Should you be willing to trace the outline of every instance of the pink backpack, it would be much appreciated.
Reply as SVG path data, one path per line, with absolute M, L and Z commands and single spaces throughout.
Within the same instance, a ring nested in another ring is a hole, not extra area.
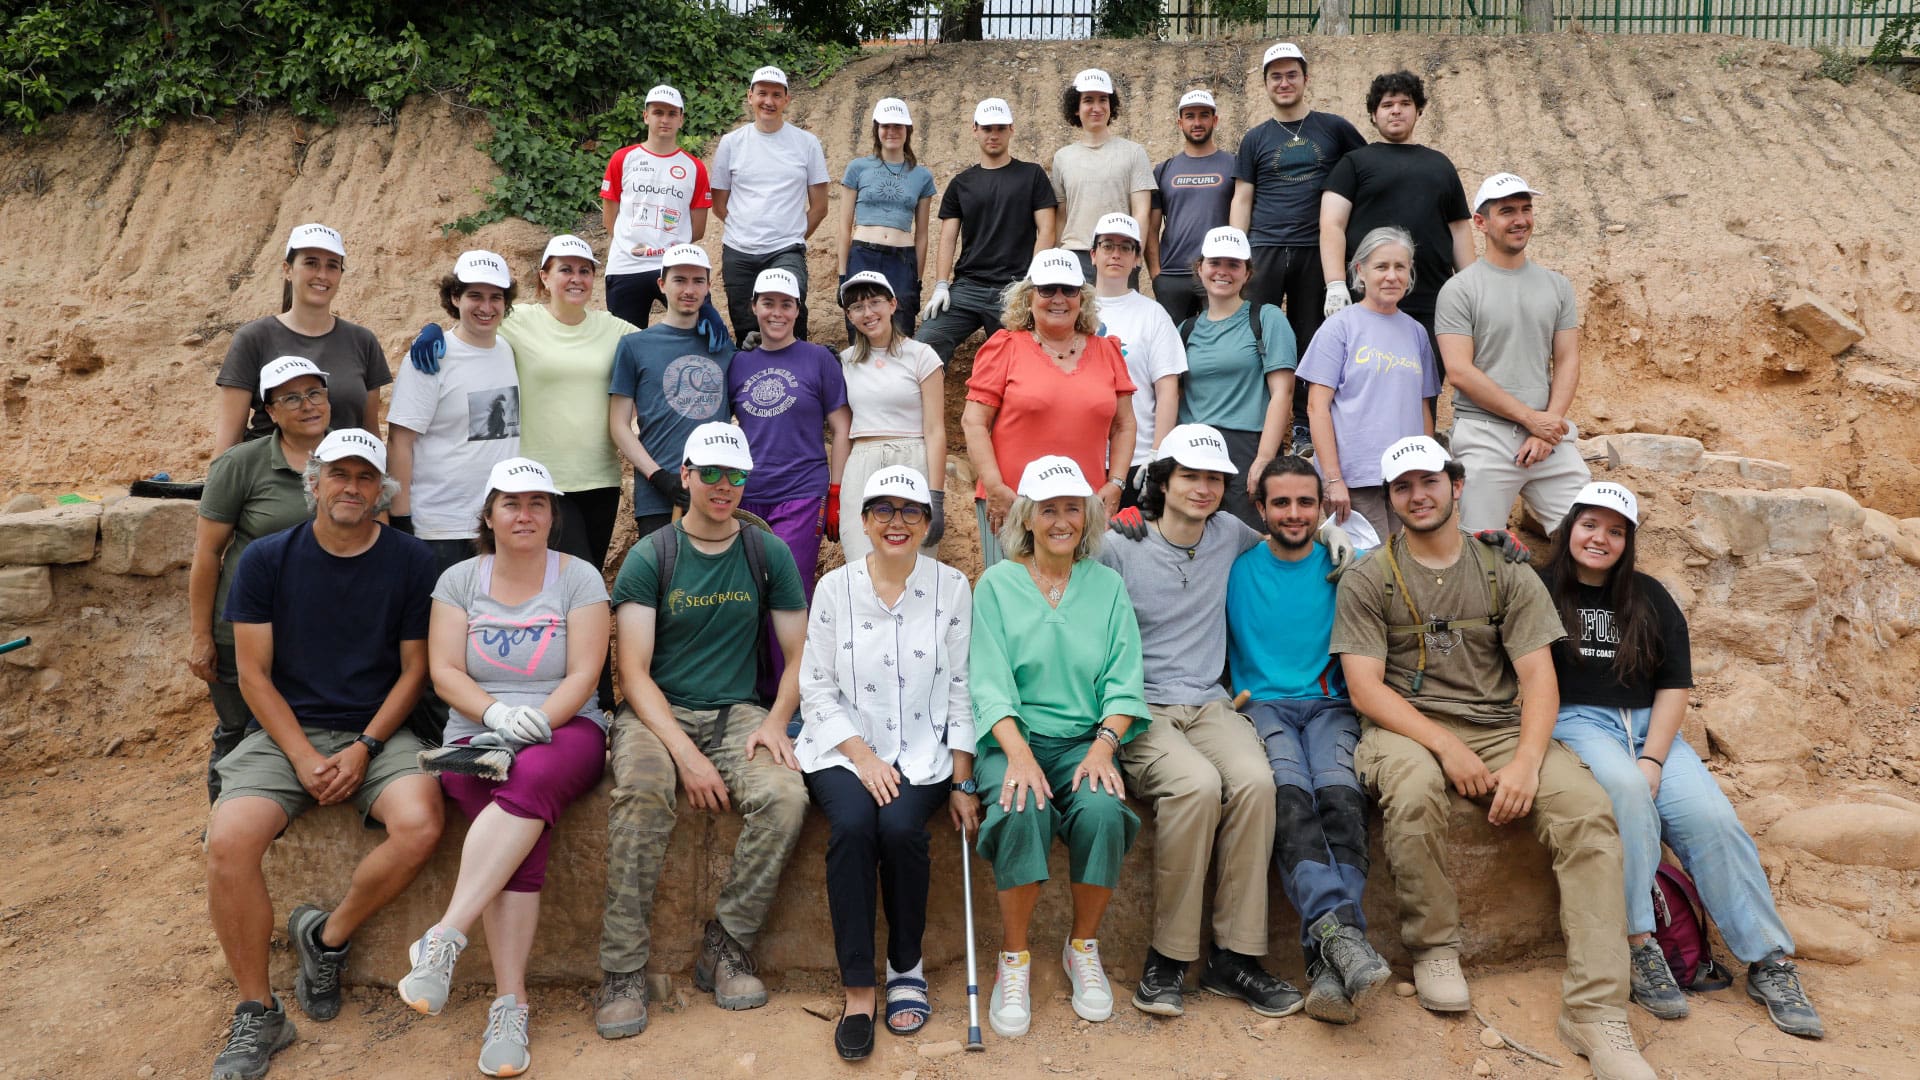
M 1704 908 L 1694 883 L 1679 867 L 1663 862 L 1657 868 L 1652 893 L 1654 912 L 1654 936 L 1678 985 L 1692 991 L 1720 990 L 1732 984 L 1732 974 L 1712 957 Z

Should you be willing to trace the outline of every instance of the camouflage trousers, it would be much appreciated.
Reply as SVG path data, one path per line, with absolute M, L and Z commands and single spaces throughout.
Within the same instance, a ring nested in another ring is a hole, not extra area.
M 766 718 L 766 710 L 744 703 L 716 710 L 672 709 L 675 719 L 723 777 L 733 809 L 744 818 L 727 879 L 716 901 L 716 917 L 724 930 L 743 945 L 751 948 L 770 911 L 781 874 L 799 838 L 809 799 L 800 773 L 777 763 L 763 748 L 749 761 L 744 752 L 747 738 Z M 650 927 L 655 891 L 676 819 L 677 771 L 669 751 L 628 706 L 621 707 L 611 729 L 611 759 L 614 784 L 609 820 L 608 881 L 600 955 L 603 971 L 632 972 L 644 968 L 650 956 Z

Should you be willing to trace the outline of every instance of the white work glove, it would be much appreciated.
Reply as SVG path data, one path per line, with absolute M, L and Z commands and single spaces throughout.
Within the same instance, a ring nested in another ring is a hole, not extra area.
M 1323 524 L 1319 532 L 1321 541 L 1327 548 L 1334 567 L 1325 579 L 1330 582 L 1336 582 L 1355 562 L 1355 548 L 1347 533 L 1329 517 Z
M 1351 296 L 1345 283 L 1341 281 L 1335 281 L 1327 283 L 1323 312 L 1323 318 L 1330 318 L 1338 312 L 1351 304 Z
M 924 306 L 920 316 L 922 321 L 929 320 L 950 308 L 951 302 L 949 283 L 945 279 L 937 282 L 930 298 Z
M 484 712 L 482 722 L 486 727 L 504 737 L 523 744 L 550 742 L 552 737 L 551 725 L 546 716 L 539 709 L 528 706 L 509 706 L 496 700 Z

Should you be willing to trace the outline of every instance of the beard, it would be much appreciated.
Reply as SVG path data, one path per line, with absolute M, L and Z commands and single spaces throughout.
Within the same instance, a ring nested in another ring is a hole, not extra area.
M 1396 510 L 1395 515 L 1406 529 L 1414 533 L 1428 534 L 1440 531 L 1448 526 L 1454 515 L 1455 501 L 1450 493 L 1441 505 L 1439 513 L 1434 524 L 1425 526 L 1417 525 Z

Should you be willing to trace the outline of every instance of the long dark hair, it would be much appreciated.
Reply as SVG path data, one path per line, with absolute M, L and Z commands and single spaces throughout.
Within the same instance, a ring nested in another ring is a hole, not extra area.
M 1614 679 L 1623 686 L 1650 677 L 1663 659 L 1664 649 L 1655 615 L 1635 570 L 1637 528 L 1629 527 L 1620 559 L 1611 568 L 1601 588 L 1605 604 L 1612 610 L 1618 636 L 1611 668 Z M 1575 595 L 1580 584 L 1571 552 L 1571 528 L 1582 511 L 1595 508 L 1588 504 L 1574 504 L 1554 533 L 1552 549 L 1543 576 L 1568 636 L 1552 646 L 1564 661 L 1577 662 L 1581 630 Z
M 904 163 L 909 171 L 919 164 L 912 145 L 912 125 L 904 125 L 906 129 L 902 147 Z M 877 160 L 884 162 L 883 149 L 880 139 L 880 122 L 874 120 L 871 125 L 872 131 L 872 156 Z

